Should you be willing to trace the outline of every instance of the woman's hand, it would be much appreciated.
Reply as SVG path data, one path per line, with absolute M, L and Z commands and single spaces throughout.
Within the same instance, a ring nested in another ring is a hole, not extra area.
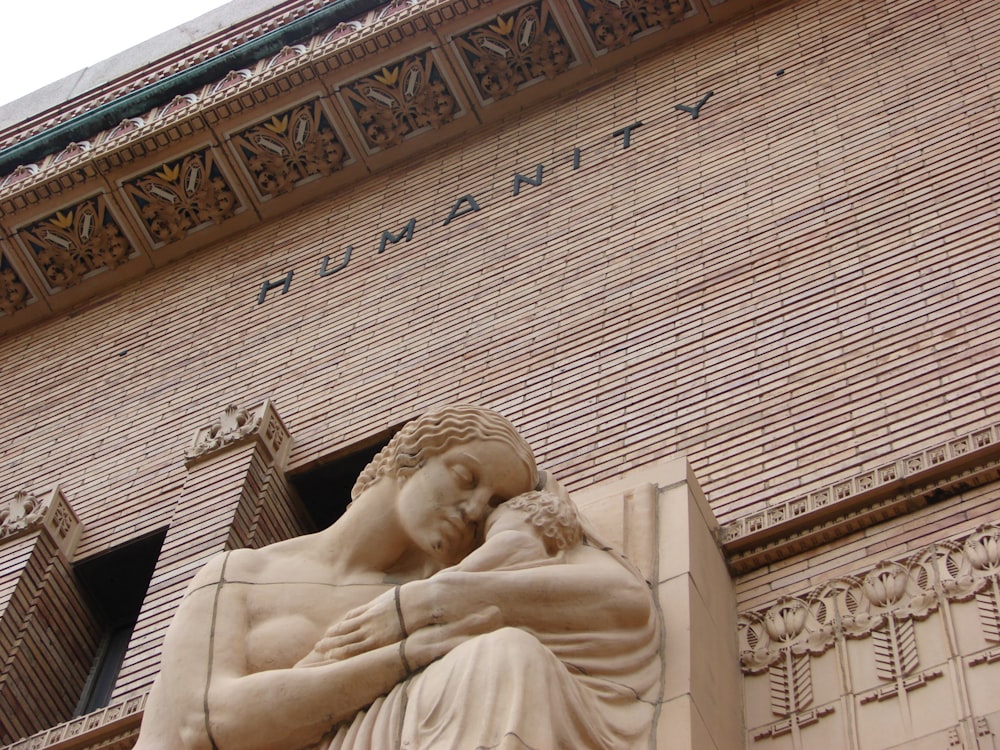
M 401 587 L 397 587 L 381 594 L 371 601 L 348 612 L 336 623 L 330 627 L 314 647 L 312 652 L 298 664 L 302 665 L 341 660 L 387 645 L 401 641 L 409 633 L 401 607 Z
M 419 669 L 444 656 L 452 650 L 466 641 L 479 635 L 493 631 L 505 625 L 499 607 L 489 606 L 481 611 L 467 615 L 457 621 L 438 625 L 431 625 L 421 628 L 407 638 L 403 645 L 406 659 L 414 669 Z

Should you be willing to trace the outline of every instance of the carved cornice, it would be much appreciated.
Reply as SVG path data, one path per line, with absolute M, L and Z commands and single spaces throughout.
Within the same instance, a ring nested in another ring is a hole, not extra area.
M 724 525 L 721 531 L 722 546 L 732 572 L 740 574 L 808 550 L 894 517 L 911 512 L 938 500 L 996 480 L 1000 477 L 1000 426 L 990 426 L 889 463 L 810 493 L 747 515 Z
M 44 494 L 38 496 L 26 490 L 19 490 L 13 497 L 0 507 L 0 544 L 25 534 L 42 529 L 47 530 L 66 556 L 71 555 L 82 530 L 79 520 L 57 485 Z
M 77 718 L 8 745 L 4 750 L 114 750 L 131 748 L 137 735 L 142 713 L 148 697 L 148 691 L 139 695 L 128 697 L 114 702 L 102 709 Z
M 689 0 L 681 7 L 671 0 L 630 0 L 626 3 L 580 0 L 397 0 L 254 61 L 242 60 L 234 70 L 144 112 L 135 112 L 104 132 L 82 135 L 45 157 L 0 176 L 0 234 L 13 238 L 0 257 L 0 335 L 66 309 L 240 230 L 418 154 L 448 138 L 493 121 L 664 44 L 744 11 L 763 0 Z M 300 0 L 240 24 L 215 37 L 0 134 L 1 148 L 270 32 L 326 5 L 316 0 Z M 29 243 L 29 230 L 89 214 L 88 207 L 101 218 L 102 237 L 92 240 L 76 231 L 67 249 Z M 192 159 L 201 161 L 192 187 L 174 172 L 187 170 Z M 149 197 L 154 183 L 176 199 Z
M 261 405 L 248 409 L 230 405 L 215 420 L 196 431 L 191 444 L 185 453 L 187 466 L 191 466 L 218 454 L 227 449 L 255 441 L 266 451 L 271 461 L 280 468 L 284 466 L 292 445 L 291 435 L 276 412 L 271 402 L 267 400 Z

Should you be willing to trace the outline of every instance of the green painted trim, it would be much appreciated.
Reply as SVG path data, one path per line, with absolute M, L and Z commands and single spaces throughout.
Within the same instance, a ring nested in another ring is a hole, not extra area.
M 383 0 L 339 0 L 210 59 L 95 108 L 0 151 L 0 177 L 9 174 L 19 166 L 38 162 L 47 155 L 61 150 L 71 143 L 87 140 L 102 131 L 112 129 L 125 119 L 143 114 L 174 99 L 178 95 L 190 93 L 208 84 L 221 80 L 231 71 L 249 67 L 260 60 L 278 53 L 283 48 L 303 41 L 385 4 Z

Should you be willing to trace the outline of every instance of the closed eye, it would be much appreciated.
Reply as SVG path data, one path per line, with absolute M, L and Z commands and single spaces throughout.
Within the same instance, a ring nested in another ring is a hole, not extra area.
M 467 489 L 475 489 L 478 485 L 478 476 L 468 467 L 463 464 L 458 463 L 451 466 L 451 469 L 463 487 Z

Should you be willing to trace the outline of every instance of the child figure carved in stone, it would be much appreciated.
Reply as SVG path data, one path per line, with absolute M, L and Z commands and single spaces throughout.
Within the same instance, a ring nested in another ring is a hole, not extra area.
M 566 551 L 582 542 L 582 530 L 578 513 L 572 504 L 555 493 L 542 490 L 523 493 L 497 506 L 485 521 L 485 542 L 450 570 L 472 572 L 530 567 L 552 561 Z

